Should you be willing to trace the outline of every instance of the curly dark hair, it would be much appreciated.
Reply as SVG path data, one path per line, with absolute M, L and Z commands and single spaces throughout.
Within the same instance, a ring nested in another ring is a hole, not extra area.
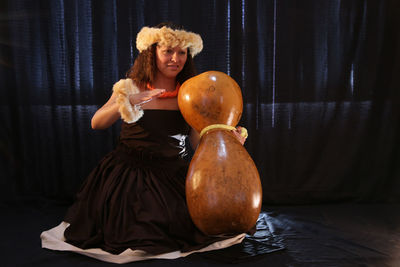
M 157 70 L 156 61 L 156 48 L 157 44 L 155 43 L 146 50 L 141 52 L 137 57 L 132 67 L 127 71 L 126 76 L 127 78 L 131 78 L 139 87 L 144 87 L 148 83 L 153 84 Z M 197 72 L 194 63 L 193 59 L 188 48 L 187 55 L 187 59 L 183 68 L 181 72 L 177 75 L 176 80 L 181 84 L 188 79 L 196 75 Z M 182 26 L 174 24 L 170 22 L 163 22 L 154 27 L 161 28 L 165 26 L 174 30 L 185 30 Z

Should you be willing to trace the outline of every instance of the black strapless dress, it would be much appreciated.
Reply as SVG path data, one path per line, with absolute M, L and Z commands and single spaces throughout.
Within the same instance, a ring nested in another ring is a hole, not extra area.
M 189 132 L 189 127 L 184 120 L 179 111 L 157 110 L 146 110 L 144 115 L 138 122 L 131 124 L 122 123 L 119 143 L 115 150 L 105 156 L 87 178 L 77 195 L 75 203 L 69 209 L 64 220 L 70 224 L 64 233 L 66 242 L 83 249 L 94 248 L 100 248 L 113 254 L 118 254 L 129 248 L 133 250 L 142 250 L 154 255 L 178 250 L 182 252 L 196 250 L 228 237 L 220 238 L 206 236 L 197 229 L 192 222 L 187 209 L 185 197 L 185 180 L 188 164 L 186 159 L 185 138 Z

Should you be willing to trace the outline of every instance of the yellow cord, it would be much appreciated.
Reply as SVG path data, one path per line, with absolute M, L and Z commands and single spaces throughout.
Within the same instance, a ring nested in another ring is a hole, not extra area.
M 200 133 L 200 138 L 207 132 L 212 129 L 219 129 L 232 130 L 236 130 L 236 128 L 232 126 L 223 124 L 213 124 L 204 128 Z M 239 134 L 245 138 L 249 137 L 248 136 L 248 132 L 246 128 L 242 127 L 241 128 L 241 133 Z
M 241 127 L 241 134 L 240 132 L 241 136 L 243 136 L 245 138 L 249 137 L 248 136 L 248 132 L 246 128 L 245 127 Z

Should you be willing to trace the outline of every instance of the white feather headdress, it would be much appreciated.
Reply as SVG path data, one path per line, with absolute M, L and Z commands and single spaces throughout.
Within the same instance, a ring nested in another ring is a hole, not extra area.
M 136 44 L 137 49 L 141 52 L 145 50 L 149 47 L 155 43 L 172 47 L 180 46 L 182 48 L 189 48 L 190 53 L 192 57 L 193 57 L 202 51 L 203 47 L 203 43 L 202 39 L 199 34 L 194 33 L 183 30 L 174 30 L 168 27 L 164 26 L 162 28 L 144 27 L 141 30 L 137 35 Z

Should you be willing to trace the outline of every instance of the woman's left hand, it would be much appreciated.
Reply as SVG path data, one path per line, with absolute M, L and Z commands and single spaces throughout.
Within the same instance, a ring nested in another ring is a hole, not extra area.
M 247 132 L 246 134 L 242 134 L 245 130 L 246 132 L 248 131 L 244 128 L 240 126 L 237 126 L 236 129 L 231 131 L 237 139 L 243 146 L 247 138 Z

